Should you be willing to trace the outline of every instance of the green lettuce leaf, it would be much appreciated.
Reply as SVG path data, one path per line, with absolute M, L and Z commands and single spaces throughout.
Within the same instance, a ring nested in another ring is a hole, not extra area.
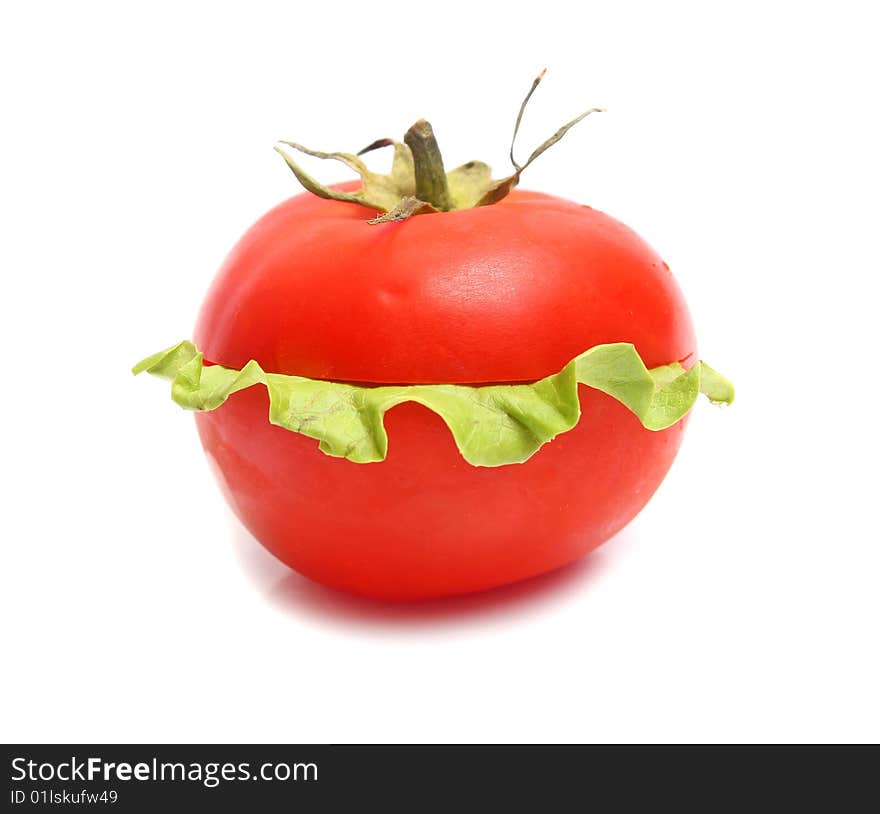
M 185 409 L 200 411 L 217 409 L 233 393 L 256 384 L 266 385 L 270 399 L 269 422 L 318 440 L 321 452 L 358 463 L 380 462 L 387 456 L 388 440 L 383 421 L 386 411 L 406 401 L 417 402 L 439 415 L 449 428 L 464 459 L 474 466 L 498 466 L 527 461 L 542 445 L 575 426 L 580 416 L 577 383 L 601 390 L 627 406 L 649 430 L 659 431 L 673 425 L 689 411 L 701 390 L 712 402 L 730 404 L 735 396 L 732 384 L 701 361 L 686 371 L 678 362 L 648 370 L 631 343 L 597 345 L 572 360 L 558 373 L 531 384 L 464 386 L 451 384 L 365 387 L 266 372 L 252 359 L 240 370 L 205 364 L 195 345 L 187 340 L 138 362 L 132 373 L 146 372 L 172 381 L 172 400 Z

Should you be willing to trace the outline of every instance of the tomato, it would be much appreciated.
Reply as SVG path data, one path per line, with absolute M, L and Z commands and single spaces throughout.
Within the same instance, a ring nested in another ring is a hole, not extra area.
M 476 383 L 534 381 L 559 370 L 576 355 L 599 343 L 632 342 L 648 367 L 695 358 L 695 340 L 686 305 L 670 271 L 656 253 L 626 226 L 596 210 L 551 196 L 517 189 L 495 205 L 417 217 L 400 224 L 367 225 L 363 207 L 303 194 L 271 210 L 244 235 L 223 265 L 202 309 L 194 339 L 208 361 L 238 368 L 254 357 L 266 371 L 331 380 L 370 383 Z
M 304 194 L 290 199 L 268 213 L 245 234 L 224 263 L 202 307 L 194 338 L 208 362 L 238 368 L 255 358 L 266 371 L 365 384 L 531 382 L 556 372 L 582 351 L 601 343 L 632 342 L 649 368 L 679 360 L 686 368 L 696 360 L 696 343 L 685 301 L 667 266 L 633 231 L 601 212 L 547 195 L 516 189 L 495 205 L 416 216 L 402 223 L 366 224 L 363 207 Z M 575 428 L 545 445 L 526 463 L 484 469 L 464 462 L 441 418 L 417 404 L 405 403 L 388 412 L 389 455 L 383 463 L 357 464 L 320 453 L 314 440 L 269 424 L 266 389 L 257 386 L 235 393 L 220 409 L 195 415 L 200 436 L 228 500 L 245 526 L 278 558 L 307 577 L 334 588 L 385 599 L 410 600 L 474 591 L 530 577 L 571 562 L 613 536 L 639 512 L 663 479 L 679 447 L 686 419 L 661 432 L 648 431 L 622 404 L 600 392 L 580 386 L 582 417 Z

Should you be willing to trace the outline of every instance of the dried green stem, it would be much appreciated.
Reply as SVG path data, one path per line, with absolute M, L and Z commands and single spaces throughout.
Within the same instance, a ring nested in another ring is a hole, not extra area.
M 522 102 L 517 115 L 512 138 L 509 155 L 511 163 L 518 172 L 522 170 L 522 166 L 514 159 L 514 147 L 524 113 L 530 99 L 545 75 L 547 69 L 545 68 L 535 79 L 532 84 L 530 89 Z
M 416 187 L 416 198 L 431 205 L 438 211 L 449 211 L 452 207 L 447 180 L 440 151 L 431 126 L 426 120 L 420 119 L 407 132 L 404 137 L 404 142 L 411 150 L 414 164 Z
M 422 118 L 406 132 L 403 143 L 387 138 L 376 139 L 355 155 L 339 152 L 328 153 L 308 149 L 294 142 L 281 142 L 297 151 L 313 157 L 338 161 L 358 173 L 362 182 L 361 187 L 348 191 L 343 191 L 321 183 L 306 173 L 283 148 L 275 146 L 295 176 L 308 191 L 327 199 L 359 204 L 380 214 L 367 222 L 373 224 L 403 221 L 415 215 L 466 209 L 494 204 L 506 197 L 519 183 L 522 172 L 537 158 L 562 138 L 575 125 L 601 108 L 591 108 L 565 124 L 533 151 L 524 163 L 518 162 L 514 154 L 516 141 L 527 105 L 545 75 L 543 71 L 533 82 L 518 110 L 510 148 L 510 160 L 515 171 L 503 179 L 493 180 L 490 168 L 482 162 L 471 161 L 447 173 L 431 125 Z M 385 147 L 393 147 L 394 154 L 390 174 L 381 174 L 370 171 L 360 156 Z

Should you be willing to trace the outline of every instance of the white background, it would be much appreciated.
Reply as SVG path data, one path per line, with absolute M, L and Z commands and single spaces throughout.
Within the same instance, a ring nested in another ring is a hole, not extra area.
M 876 24 L 871 3 L 445 3 L 364 4 L 8 3 L 0 18 L 2 255 L 3 447 L 1 737 L 28 741 L 312 741 L 875 740 L 879 737 L 877 442 L 878 121 Z M 551 68 L 522 129 L 524 151 L 586 106 L 606 105 L 529 170 L 525 185 L 589 203 L 631 224 L 665 256 L 690 300 L 704 357 L 735 381 L 740 399 L 727 411 L 699 403 L 679 460 L 653 501 L 630 527 L 591 557 L 555 575 L 484 595 L 417 606 L 383 605 L 332 594 L 285 570 L 242 531 L 218 495 L 189 417 L 168 401 L 167 385 L 127 373 L 138 358 L 189 335 L 202 295 L 226 251 L 250 223 L 298 187 L 271 147 L 281 137 L 326 149 L 354 149 L 430 116 L 450 166 L 479 157 L 503 169 L 514 112 L 536 71 Z

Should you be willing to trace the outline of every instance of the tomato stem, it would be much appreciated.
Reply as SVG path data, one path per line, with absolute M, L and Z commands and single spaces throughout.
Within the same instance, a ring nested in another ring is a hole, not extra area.
M 403 143 L 387 138 L 377 139 L 356 155 L 340 152 L 324 152 L 308 149 L 295 142 L 285 141 L 281 143 L 309 156 L 339 161 L 358 173 L 362 182 L 361 187 L 351 190 L 341 190 L 321 183 L 307 174 L 284 149 L 275 147 L 295 176 L 308 191 L 322 198 L 358 204 L 380 214 L 367 222 L 373 224 L 402 221 L 418 214 L 466 209 L 494 204 L 506 197 L 519 183 L 522 172 L 536 159 L 557 142 L 576 124 L 601 108 L 591 108 L 565 124 L 533 151 L 524 163 L 519 163 L 514 154 L 515 143 L 528 102 L 544 76 L 543 71 L 533 82 L 518 111 L 509 153 L 514 173 L 495 181 L 487 164 L 477 161 L 471 161 L 446 173 L 437 141 L 430 123 L 421 118 L 405 134 Z M 394 156 L 390 173 L 384 176 L 370 171 L 359 156 L 384 147 L 394 147 Z
M 404 143 L 410 148 L 413 157 L 416 186 L 416 198 L 431 205 L 438 211 L 450 211 L 452 207 L 446 175 L 440 151 L 430 123 L 421 118 L 407 132 L 404 137 Z

